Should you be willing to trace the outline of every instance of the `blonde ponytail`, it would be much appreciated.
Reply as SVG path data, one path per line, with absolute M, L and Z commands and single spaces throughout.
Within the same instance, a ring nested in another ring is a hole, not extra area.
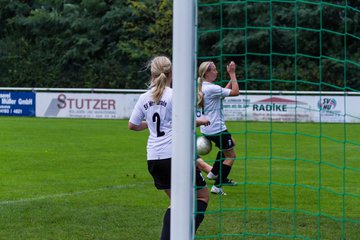
M 152 97 L 155 103 L 157 103 L 160 101 L 164 91 L 165 87 L 166 87 L 167 79 L 166 75 L 163 73 L 161 73 L 158 77 L 153 79 L 153 82 L 155 87 L 152 93 Z
M 151 88 L 153 89 L 152 96 L 154 102 L 157 103 L 160 101 L 166 86 L 170 84 L 171 78 L 171 62 L 168 57 L 162 56 L 158 56 L 153 59 L 150 63 L 151 72 L 150 87 Z
M 199 67 L 198 72 L 199 77 L 198 78 L 198 99 L 197 104 L 198 108 L 203 108 L 204 106 L 204 96 L 202 90 L 202 85 L 205 79 L 205 75 L 210 69 L 210 65 L 214 63 L 210 61 L 206 61 L 206 62 L 201 63 Z
M 203 78 L 202 77 L 198 77 L 198 99 L 197 104 L 198 108 L 203 108 L 204 106 L 204 98 L 203 94 L 202 89 Z

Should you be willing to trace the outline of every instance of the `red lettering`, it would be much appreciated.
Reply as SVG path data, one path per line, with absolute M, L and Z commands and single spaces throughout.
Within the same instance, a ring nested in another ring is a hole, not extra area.
M 94 99 L 95 103 L 93 109 L 98 109 L 96 110 L 100 109 L 98 106 L 100 102 L 100 100 L 98 99 Z
M 69 103 L 69 109 L 72 109 L 72 102 L 76 99 L 67 99 Z
M 109 109 L 112 107 L 113 110 L 115 110 L 115 102 L 116 104 L 115 100 L 111 99 L 109 99 Z
M 90 109 L 90 105 L 91 99 L 85 99 L 86 103 L 86 108 L 89 109 Z
M 101 109 L 108 109 L 106 108 L 107 106 L 107 100 L 106 99 L 102 99 L 101 102 Z
M 113 99 L 89 99 L 67 98 L 65 94 L 59 94 L 57 98 L 58 103 L 57 104 L 58 108 L 62 109 L 67 107 L 70 109 L 76 108 L 77 109 L 84 109 L 105 110 L 110 110 L 108 109 L 115 110 L 116 108 L 116 101 Z
M 61 109 L 66 107 L 66 95 L 62 94 L 60 94 L 57 99 L 58 99 L 58 103 L 59 102 L 57 105 L 59 109 L 60 108 Z
M 82 109 L 84 105 L 84 103 L 83 99 L 79 100 L 80 99 L 76 99 L 76 108 L 78 109 Z M 77 104 L 80 102 L 81 102 L 81 104 Z

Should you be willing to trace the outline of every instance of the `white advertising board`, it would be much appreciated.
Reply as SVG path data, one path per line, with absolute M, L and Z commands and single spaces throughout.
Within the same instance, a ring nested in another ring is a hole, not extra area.
M 87 118 L 110 119 L 121 119 L 128 118 L 140 94 L 103 94 L 95 93 L 97 94 L 79 93 L 36 93 L 36 117 L 50 117 L 73 118 Z
M 360 103 L 360 97 L 356 96 L 313 96 L 267 95 L 242 95 L 244 96 L 231 97 L 225 98 L 223 102 L 224 114 L 226 120 L 238 120 L 243 121 L 245 120 L 256 121 L 299 122 L 360 122 L 360 108 L 358 107 Z
M 227 121 L 263 121 L 286 122 L 337 122 L 360 123 L 360 96 L 343 96 L 335 95 L 331 96 L 279 95 L 242 95 L 235 97 L 228 97 L 224 99 L 223 104 L 224 116 Z M 126 93 L 56 93 L 41 93 L 36 93 L 36 117 L 43 117 L 82 118 L 116 119 L 128 119 L 140 95 L 139 93 L 132 94 Z

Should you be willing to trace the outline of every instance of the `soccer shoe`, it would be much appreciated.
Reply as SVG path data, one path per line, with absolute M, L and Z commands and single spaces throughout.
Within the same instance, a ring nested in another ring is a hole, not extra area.
M 207 174 L 207 178 L 211 180 L 213 180 L 217 179 L 218 176 L 213 174 L 211 171 Z
M 214 185 L 213 187 L 212 185 L 211 192 L 211 193 L 219 195 L 227 195 L 222 189 L 221 187 L 217 187 Z
M 237 184 L 237 182 L 236 182 L 231 179 L 229 179 L 227 178 L 223 183 L 224 185 L 229 186 L 236 186 Z

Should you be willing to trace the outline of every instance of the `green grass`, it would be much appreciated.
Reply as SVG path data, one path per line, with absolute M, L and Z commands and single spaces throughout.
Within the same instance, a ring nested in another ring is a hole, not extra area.
M 165 194 L 154 187 L 146 166 L 146 150 L 147 132 L 134 132 L 127 130 L 127 120 L 54 119 L 1 117 L 0 122 L 0 139 L 1 143 L 0 158 L 0 239 L 80 239 L 158 239 L 161 229 L 162 216 L 169 203 Z M 223 187 L 229 195 L 223 197 L 212 195 L 205 219 L 197 234 L 197 239 L 279 239 L 283 238 L 306 239 L 357 239 L 360 235 L 360 144 L 360 124 L 276 123 L 228 122 L 228 127 L 236 141 L 237 158 L 230 177 L 239 182 L 237 187 Z M 216 156 L 214 149 L 205 159 L 210 165 Z

